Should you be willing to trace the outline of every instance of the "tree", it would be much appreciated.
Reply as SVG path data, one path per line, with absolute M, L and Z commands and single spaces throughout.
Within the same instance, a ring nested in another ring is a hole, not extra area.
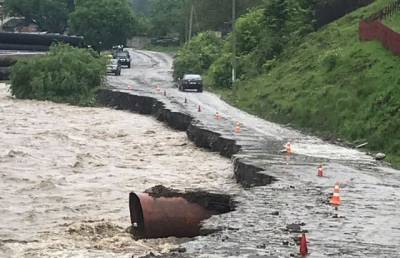
M 220 30 L 224 28 L 231 28 L 232 12 L 232 0 L 193 0 L 196 12 L 195 18 L 197 24 L 195 28 L 201 31 L 206 30 Z M 256 7 L 262 4 L 262 0 L 236 0 L 236 13 L 238 17 L 248 11 L 248 9 Z
M 144 15 L 148 15 L 149 13 L 149 1 L 147 0 L 130 0 L 131 3 L 136 13 Z
M 182 40 L 188 31 L 189 21 L 192 5 L 194 6 L 193 19 L 193 32 L 197 33 L 203 31 L 213 31 L 230 30 L 232 17 L 232 0 L 149 0 L 150 2 L 150 16 L 152 27 L 152 34 L 155 36 L 164 36 L 170 34 L 179 34 Z M 237 12 L 238 16 L 246 12 L 250 8 L 260 5 L 264 1 L 260 0 L 237 0 Z
M 216 33 L 208 32 L 201 32 L 190 41 L 185 44 L 183 48 L 179 50 L 174 61 L 174 73 L 173 75 L 175 79 L 181 77 L 186 73 L 203 74 L 217 58 L 221 51 L 223 41 L 214 34 Z
M 72 8 L 70 0 L 5 0 L 4 4 L 6 11 L 9 15 L 18 16 L 23 16 L 28 23 L 33 23 L 37 25 L 40 29 L 45 31 L 63 33 L 66 28 L 68 16 L 70 9 Z
M 151 0 L 150 3 L 151 33 L 154 36 L 164 36 L 172 34 L 179 34 L 183 40 L 185 33 L 185 25 L 187 24 L 186 20 L 188 16 L 188 0 Z
M 86 43 L 99 50 L 102 49 L 108 49 L 117 44 L 125 44 L 128 37 L 132 36 L 139 30 L 139 26 L 137 20 L 134 15 L 131 7 L 127 0 L 78 0 L 75 7 L 75 11 L 70 14 L 70 29 L 72 33 L 78 34 L 84 36 Z

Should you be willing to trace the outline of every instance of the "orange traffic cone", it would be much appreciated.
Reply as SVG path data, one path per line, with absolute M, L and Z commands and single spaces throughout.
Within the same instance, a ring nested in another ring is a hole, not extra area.
M 215 117 L 216 120 L 220 120 L 221 118 L 220 114 L 218 113 L 220 112 L 216 112 Z
M 203 111 L 201 110 L 201 106 L 199 104 L 198 108 L 198 112 L 199 112 Z
M 237 121 L 235 128 L 235 133 L 240 133 L 241 129 L 240 127 L 240 123 L 238 122 Z
M 303 257 L 307 256 L 308 254 L 307 240 L 304 232 L 303 234 L 302 232 L 302 236 L 300 238 L 300 255 Z
M 335 185 L 333 195 L 330 201 L 331 204 L 337 207 L 338 206 L 341 204 L 341 201 L 339 193 L 340 191 L 339 183 L 337 182 Z
M 286 145 L 286 153 L 289 155 L 291 155 L 292 151 L 291 144 L 289 141 Z
M 322 165 L 323 164 L 319 165 L 318 170 L 317 176 L 319 177 L 323 177 L 324 175 L 324 173 Z

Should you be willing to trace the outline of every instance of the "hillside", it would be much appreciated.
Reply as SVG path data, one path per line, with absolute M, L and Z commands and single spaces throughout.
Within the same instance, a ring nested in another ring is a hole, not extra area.
M 385 25 L 389 26 L 391 29 L 397 32 L 400 32 L 400 12 L 398 13 L 397 13 L 391 17 L 384 21 Z
M 263 118 L 305 129 L 326 137 L 339 137 L 355 143 L 368 142 L 369 149 L 390 154 L 388 159 L 400 165 L 400 57 L 394 56 L 378 42 L 360 42 L 358 38 L 358 25 L 360 18 L 366 17 L 382 8 L 392 1 L 378 0 L 372 4 L 356 11 L 334 22 L 307 36 L 301 44 L 286 49 L 279 59 L 274 62 L 273 67 L 270 71 L 252 79 L 238 83 L 233 90 L 226 90 L 222 93 L 229 101 L 237 106 Z M 391 20 L 393 26 L 400 26 L 399 18 Z

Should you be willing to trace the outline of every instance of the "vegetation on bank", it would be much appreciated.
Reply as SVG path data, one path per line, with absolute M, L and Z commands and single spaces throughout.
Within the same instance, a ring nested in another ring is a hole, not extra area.
M 396 13 L 392 16 L 388 18 L 384 21 L 384 24 L 388 26 L 394 31 L 400 33 L 400 12 Z
M 201 74 L 207 71 L 210 66 L 218 57 L 220 53 L 222 46 L 222 39 L 218 38 L 215 33 L 209 32 L 204 32 L 199 34 L 189 42 L 186 44 L 185 48 L 181 49 L 177 54 L 174 63 L 174 71 L 173 75 L 175 79 L 182 78 L 184 73 L 190 73 Z
M 106 74 L 106 59 L 100 56 L 95 52 L 91 50 L 74 48 L 67 45 L 52 46 L 48 54 L 37 58 L 20 60 L 12 67 L 11 76 L 11 94 L 16 97 L 22 99 L 27 99 L 48 100 L 56 102 L 63 102 L 75 105 L 90 106 L 95 105 L 95 94 L 97 89 L 101 86 Z
M 360 42 L 358 36 L 358 25 L 361 18 L 366 17 L 386 6 L 391 1 L 385 0 L 378 0 L 373 3 L 313 32 L 308 31 L 302 35 L 286 31 L 281 35 L 264 31 L 260 37 L 259 30 L 251 31 L 251 24 L 269 23 L 257 10 L 239 19 L 237 23 L 239 81 L 231 88 L 231 82 L 219 82 L 212 75 L 217 71 L 221 71 L 228 79 L 230 75 L 231 59 L 229 55 L 231 51 L 231 38 L 226 38 L 221 56 L 204 72 L 208 86 L 218 90 L 229 101 L 236 106 L 266 119 L 308 130 L 325 137 L 339 137 L 355 143 L 369 142 L 367 146 L 370 150 L 389 153 L 389 159 L 395 163 L 400 164 L 400 83 L 400 59 L 387 50 L 378 42 Z M 274 35 L 279 35 L 277 39 L 278 48 L 273 47 Z M 243 47 L 241 44 L 247 42 L 255 42 L 253 46 Z M 290 31 L 291 26 L 286 19 L 283 24 Z M 241 43 L 240 34 L 244 34 L 248 38 Z M 268 12 L 272 20 L 277 17 L 272 13 Z M 303 24 L 307 25 L 311 21 L 306 18 Z M 267 52 L 258 52 L 264 48 Z M 238 26 L 242 22 L 245 26 Z M 272 2 L 283 3 L 277 0 Z M 264 42 L 263 37 L 269 40 Z M 271 28 L 268 24 L 265 28 Z M 271 54 L 275 48 L 275 54 Z

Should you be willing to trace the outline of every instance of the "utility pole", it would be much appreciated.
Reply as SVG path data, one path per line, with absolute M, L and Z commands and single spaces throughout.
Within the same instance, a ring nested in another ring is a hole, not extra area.
M 232 0 L 232 42 L 233 51 L 232 70 L 232 87 L 236 79 L 236 65 L 237 67 L 236 60 L 236 31 L 235 27 L 236 11 L 236 0 Z
M 189 24 L 189 28 L 188 41 L 190 41 L 192 36 L 193 20 L 194 9 L 193 0 L 191 3 L 190 19 Z

